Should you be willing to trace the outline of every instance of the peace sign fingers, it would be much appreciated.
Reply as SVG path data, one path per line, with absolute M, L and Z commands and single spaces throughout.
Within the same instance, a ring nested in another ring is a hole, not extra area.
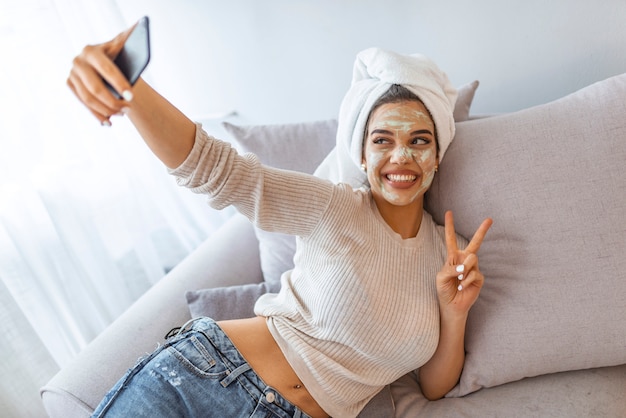
M 447 253 L 447 261 L 437 275 L 437 289 L 440 305 L 443 309 L 456 315 L 465 315 L 471 307 L 477 298 L 484 282 L 484 277 L 479 269 L 477 253 L 485 237 L 493 222 L 491 218 L 485 219 L 476 231 L 467 247 L 461 251 L 458 247 L 453 215 L 451 211 L 447 211 L 445 215 L 445 238 Z
M 456 254 L 458 250 L 454 225 L 454 218 L 451 211 L 447 211 L 445 215 L 445 230 L 446 246 L 448 255 Z M 465 252 L 476 254 L 478 251 L 488 231 L 494 222 L 491 218 L 487 218 L 482 223 L 475 233 L 465 250 Z

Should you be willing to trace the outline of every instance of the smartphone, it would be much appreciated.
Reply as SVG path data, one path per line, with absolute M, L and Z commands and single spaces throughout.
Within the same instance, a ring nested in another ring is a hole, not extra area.
M 126 41 L 123 47 L 114 60 L 114 62 L 132 86 L 133 86 L 147 66 L 150 60 L 149 18 L 144 15 L 138 22 Z M 105 79 L 105 84 L 115 97 L 120 100 L 121 96 Z

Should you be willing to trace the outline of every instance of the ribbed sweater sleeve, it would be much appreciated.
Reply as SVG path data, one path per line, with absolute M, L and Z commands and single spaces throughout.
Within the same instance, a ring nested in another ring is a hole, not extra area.
M 264 230 L 302 236 L 307 236 L 319 221 L 329 202 L 333 187 L 330 182 L 303 173 L 282 170 L 262 165 L 254 154 L 239 155 L 230 144 L 208 136 L 197 124 L 195 144 L 186 159 L 178 168 L 168 171 L 177 178 L 178 184 L 187 188 L 196 193 L 206 194 L 210 205 L 219 210 L 231 205 L 248 218 L 257 226 Z

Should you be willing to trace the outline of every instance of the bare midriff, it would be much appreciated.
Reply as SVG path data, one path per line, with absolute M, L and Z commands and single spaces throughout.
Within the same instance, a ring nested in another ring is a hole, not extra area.
M 288 362 L 269 330 L 265 317 L 257 317 L 247 319 L 223 321 L 217 323 L 230 339 L 234 345 L 261 379 L 268 385 L 272 387 L 286 399 L 305 413 L 314 418 L 328 418 L 329 416 L 318 404 L 298 377 Z

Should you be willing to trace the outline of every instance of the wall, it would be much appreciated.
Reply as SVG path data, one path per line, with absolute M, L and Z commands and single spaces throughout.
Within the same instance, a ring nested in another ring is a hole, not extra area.
M 354 56 L 359 50 L 372 46 L 379 46 L 406 53 L 420 52 L 433 58 L 448 74 L 456 86 L 478 79 L 481 83 L 474 102 L 473 113 L 512 111 L 553 100 L 594 82 L 626 71 L 626 0 L 532 0 L 512 2 L 497 0 L 454 1 L 390 0 L 384 2 L 372 0 L 259 0 L 207 1 L 126 0 L 118 3 L 130 23 L 145 13 L 151 17 L 153 33 L 153 59 L 146 78 L 158 81 L 157 88 L 193 118 L 235 109 L 245 121 L 252 123 L 278 123 L 335 117 L 342 97 L 349 85 Z

